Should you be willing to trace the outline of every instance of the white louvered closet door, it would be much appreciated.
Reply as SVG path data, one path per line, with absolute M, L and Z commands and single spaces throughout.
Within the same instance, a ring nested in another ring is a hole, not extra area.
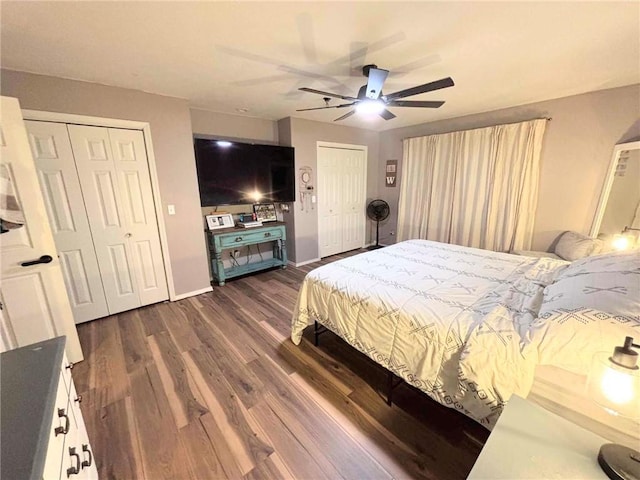
M 35 121 L 25 121 L 30 144 L 57 250 L 75 322 L 79 323 L 106 316 L 109 314 L 91 233 L 66 124 Z
M 318 184 L 317 188 L 319 224 L 319 254 L 321 258 L 343 252 L 363 247 L 364 242 L 366 188 L 365 184 L 366 176 L 366 160 L 364 151 L 342 148 L 318 147 Z

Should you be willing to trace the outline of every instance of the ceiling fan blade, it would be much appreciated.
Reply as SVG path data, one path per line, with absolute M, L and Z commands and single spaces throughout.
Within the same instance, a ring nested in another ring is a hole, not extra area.
M 303 111 L 307 111 L 324 109 L 339 108 L 343 108 L 351 106 L 355 104 L 355 102 L 352 103 L 329 106 L 300 109 L 295 110 L 299 112 Z
M 399 107 L 410 107 L 433 108 L 439 108 L 446 102 L 442 101 L 416 101 L 398 100 L 394 100 L 387 103 L 388 106 Z
M 310 88 L 303 87 L 298 89 L 301 91 L 317 94 L 330 97 L 343 99 L 344 100 L 352 100 L 352 101 L 356 100 L 356 98 L 328 92 L 318 90 Z
M 301 13 L 296 17 L 296 21 L 301 42 L 304 54 L 307 64 L 317 64 L 317 53 L 315 40 L 313 19 L 309 13 Z
M 378 99 L 381 93 L 383 85 L 390 71 L 376 68 L 370 68 L 368 74 L 368 81 L 366 93 L 366 97 L 374 100 Z
M 403 98 L 437 90 L 454 86 L 453 80 L 449 77 L 442 79 L 432 82 L 414 87 L 396 92 L 386 95 L 387 100 L 393 100 Z
M 396 118 L 396 115 L 395 115 L 391 112 L 389 110 L 385 109 L 379 114 L 383 119 L 388 120 L 395 118 Z
M 351 116 L 355 113 L 355 110 L 351 110 L 351 111 L 336 119 L 333 121 L 339 121 L 347 118 Z

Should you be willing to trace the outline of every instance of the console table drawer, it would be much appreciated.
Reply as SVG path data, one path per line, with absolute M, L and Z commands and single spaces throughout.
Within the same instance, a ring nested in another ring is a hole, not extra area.
M 269 241 L 281 239 L 283 238 L 283 229 L 275 229 L 275 228 L 268 231 L 242 232 L 235 234 L 221 236 L 220 241 L 222 248 L 244 245 L 245 244 L 254 244 L 263 241 Z

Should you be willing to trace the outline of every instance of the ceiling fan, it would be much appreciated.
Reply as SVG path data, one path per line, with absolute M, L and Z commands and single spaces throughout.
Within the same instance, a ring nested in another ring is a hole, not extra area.
M 385 80 L 389 74 L 389 70 L 379 69 L 376 65 L 370 64 L 362 68 L 363 75 L 368 78 L 368 82 L 360 88 L 356 97 L 342 95 L 309 88 L 299 88 L 300 91 L 323 95 L 325 99 L 326 106 L 322 107 L 300 109 L 296 111 L 306 111 L 333 108 L 342 108 L 353 107 L 355 108 L 333 121 L 339 121 L 349 117 L 358 111 L 364 113 L 378 114 L 387 121 L 396 117 L 387 107 L 404 107 L 437 108 L 443 105 L 445 101 L 417 101 L 401 100 L 404 98 L 420 94 L 454 86 L 453 80 L 449 77 L 385 95 L 382 91 Z M 328 105 L 330 97 L 337 98 L 351 102 L 332 106 Z

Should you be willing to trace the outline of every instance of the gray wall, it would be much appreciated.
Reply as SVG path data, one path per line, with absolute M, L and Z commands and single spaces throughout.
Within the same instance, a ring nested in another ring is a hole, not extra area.
M 191 108 L 190 112 L 193 135 L 210 135 L 218 138 L 233 139 L 240 141 L 253 142 L 267 144 L 278 144 L 278 129 L 277 122 L 268 120 L 238 115 L 234 115 Z
M 395 239 L 399 185 L 402 179 L 402 139 L 407 138 L 516 122 L 543 117 L 553 117 L 548 124 L 543 144 L 538 207 L 535 223 L 533 249 L 546 250 L 556 236 L 564 230 L 573 230 L 588 235 L 613 149 L 615 144 L 633 140 L 640 136 L 639 106 L 640 102 L 640 84 L 619 88 L 594 92 L 516 107 L 386 131 L 380 134 L 379 181 L 378 185 L 380 196 L 390 202 L 392 214 L 381 228 L 381 243 L 394 243 Z M 384 186 L 384 167 L 387 159 L 398 159 L 400 166 L 398 187 L 392 188 Z
M 18 97 L 22 108 L 28 109 L 149 122 L 156 160 L 157 171 L 175 290 L 178 295 L 209 287 L 208 263 L 203 233 L 193 147 L 190 111 L 186 100 L 149 94 L 132 90 L 27 73 L 2 70 L 0 80 L 2 96 Z M 167 216 L 166 204 L 175 204 L 176 215 Z
M 317 185 L 317 141 L 368 146 L 367 167 L 367 201 L 377 196 L 378 188 L 378 176 L 379 138 L 378 132 L 362 129 L 295 118 L 290 118 L 288 123 L 282 123 L 281 131 L 285 136 L 290 130 L 291 144 L 296 149 L 295 160 L 297 169 L 302 166 L 310 166 L 313 170 L 313 184 Z M 307 212 L 301 211 L 301 202 L 297 201 L 294 205 L 295 227 L 295 250 L 289 253 L 293 261 L 299 263 L 318 258 L 318 220 L 317 209 Z M 369 222 L 366 241 L 370 241 L 371 224 Z M 296 177 L 296 190 L 300 187 Z

